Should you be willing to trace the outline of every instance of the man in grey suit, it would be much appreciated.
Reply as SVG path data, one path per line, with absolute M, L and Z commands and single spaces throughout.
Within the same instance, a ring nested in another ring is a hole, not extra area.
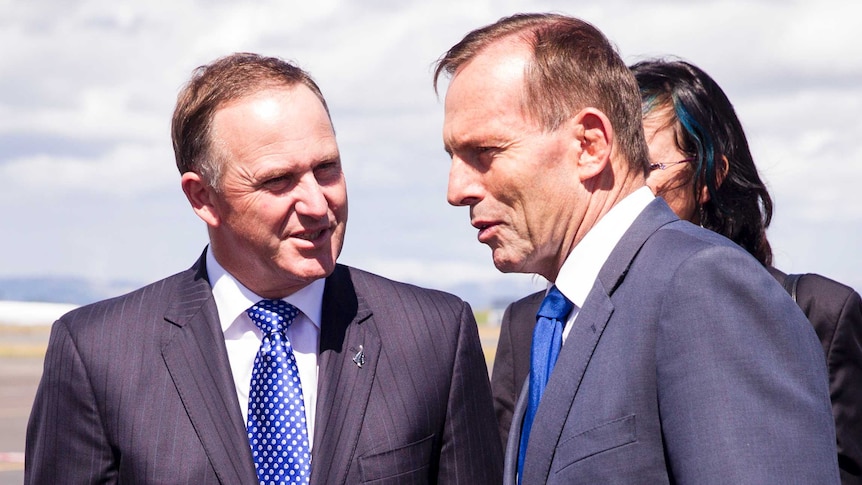
M 268 483 L 353 484 L 500 483 L 502 459 L 487 373 L 470 306 L 451 295 L 396 282 L 336 263 L 345 234 L 347 198 L 340 157 L 326 104 L 315 82 L 292 63 L 251 54 L 233 54 L 200 68 L 179 95 L 173 121 L 173 141 L 182 187 L 195 213 L 208 225 L 210 246 L 190 269 L 119 298 L 88 305 L 61 317 L 52 330 L 45 366 L 27 432 L 25 482 L 29 484 L 152 483 L 237 484 Z
M 644 185 L 648 156 L 641 125 L 640 98 L 634 78 L 604 35 L 586 22 L 562 15 L 524 14 L 506 18 L 470 33 L 439 59 L 434 85 L 444 73 L 452 77 L 445 96 L 444 144 L 452 159 L 447 200 L 453 205 L 468 206 L 479 241 L 490 246 L 495 266 L 503 272 L 539 273 L 550 282 L 548 290 L 511 304 L 504 318 L 492 376 L 495 404 L 506 452 L 504 483 L 520 483 L 721 484 L 839 483 L 823 353 L 805 317 L 761 265 L 729 240 L 680 219 Z

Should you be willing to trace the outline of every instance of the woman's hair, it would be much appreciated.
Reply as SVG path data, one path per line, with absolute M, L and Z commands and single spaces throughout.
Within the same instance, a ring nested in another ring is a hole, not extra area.
M 683 152 L 695 158 L 692 190 L 701 225 L 723 235 L 740 245 L 766 266 L 772 265 L 772 251 L 766 236 L 766 229 L 771 222 L 773 205 L 767 189 L 758 174 L 741 124 L 731 103 L 717 83 L 702 70 L 685 61 L 656 59 L 639 62 L 631 66 L 641 92 L 643 116 L 665 109 L 674 116 L 668 123 L 674 128 L 677 146 Z M 708 189 L 709 199 L 705 204 L 700 204 L 700 195 L 704 186 Z

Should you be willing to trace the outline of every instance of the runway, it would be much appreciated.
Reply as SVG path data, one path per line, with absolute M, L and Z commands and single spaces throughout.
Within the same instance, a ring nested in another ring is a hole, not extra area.
M 25 326 L 0 325 L 0 485 L 19 485 L 23 483 L 24 469 L 24 448 L 26 424 L 39 380 L 41 376 L 44 353 L 49 337 L 50 327 L 45 325 Z

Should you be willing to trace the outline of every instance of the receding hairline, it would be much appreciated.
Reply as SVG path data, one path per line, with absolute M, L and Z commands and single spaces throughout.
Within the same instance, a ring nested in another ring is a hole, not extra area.
M 544 26 L 528 24 L 515 31 L 503 33 L 499 36 L 491 37 L 476 42 L 478 48 L 463 57 L 447 60 L 445 55 L 438 59 L 433 78 L 433 88 L 439 96 L 439 84 L 441 76 L 445 74 L 451 82 L 459 72 L 471 64 L 477 59 L 487 54 L 489 50 L 502 44 L 508 44 L 523 50 L 525 54 L 524 74 L 531 62 L 535 60 L 536 31 Z
M 491 39 L 469 57 L 459 64 L 451 73 L 447 73 L 449 80 L 446 95 L 460 73 L 479 62 L 486 62 L 485 68 L 494 72 L 489 78 L 498 75 L 505 75 L 502 73 L 508 63 L 517 64 L 516 68 L 512 68 L 511 75 L 517 74 L 516 99 L 512 99 L 517 105 L 521 115 L 543 129 L 548 128 L 542 117 L 529 108 L 529 101 L 528 87 L 530 71 L 535 62 L 535 56 L 534 39 L 530 38 L 532 30 L 525 28 L 515 32 L 511 32 L 496 38 Z
M 452 72 L 447 74 L 451 83 L 461 72 L 479 62 L 495 56 L 494 60 L 487 63 L 490 68 L 496 71 L 504 68 L 509 61 L 516 61 L 520 64 L 518 74 L 522 77 L 522 82 L 526 82 L 526 76 L 531 63 L 534 62 L 534 53 L 528 40 L 514 34 L 500 38 L 488 43 L 468 59 L 458 65 Z
M 208 140 L 211 153 L 219 164 L 224 163 L 225 148 L 218 129 L 219 125 L 217 121 L 220 115 L 226 110 L 253 101 L 258 98 L 262 99 L 273 93 L 285 93 L 291 95 L 295 93 L 304 91 L 320 110 L 331 132 L 335 135 L 335 129 L 328 109 L 326 105 L 312 88 L 300 81 L 293 82 L 274 82 L 269 85 L 261 84 L 256 88 L 241 95 L 222 100 L 213 109 L 211 114 Z
M 214 117 L 219 112 L 225 109 L 247 101 L 254 98 L 265 97 L 268 93 L 277 92 L 283 92 L 290 93 L 305 90 L 316 99 L 318 104 L 325 113 L 329 114 L 327 106 L 312 88 L 300 81 L 294 81 L 292 82 L 282 82 L 260 83 L 254 88 L 237 96 L 233 96 L 222 100 L 214 106 L 212 112 Z

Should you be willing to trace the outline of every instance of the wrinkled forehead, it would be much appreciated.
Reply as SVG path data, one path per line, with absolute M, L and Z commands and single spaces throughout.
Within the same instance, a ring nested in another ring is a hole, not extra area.
M 445 102 L 444 127 L 479 116 L 488 117 L 518 116 L 523 117 L 529 115 L 523 106 L 524 94 L 525 71 L 530 55 L 529 50 L 522 44 L 506 41 L 500 41 L 485 48 L 469 61 L 457 69 L 451 79 L 446 92 Z

